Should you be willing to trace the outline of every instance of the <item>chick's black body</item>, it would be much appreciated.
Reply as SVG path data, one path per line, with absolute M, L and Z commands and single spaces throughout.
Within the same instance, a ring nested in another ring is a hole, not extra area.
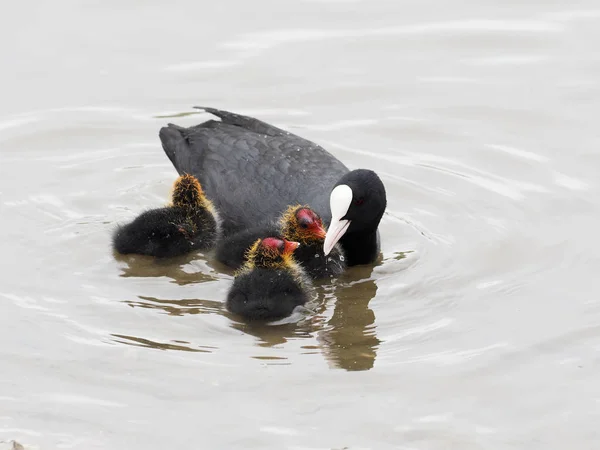
M 291 273 L 284 269 L 275 269 L 256 267 L 251 271 L 238 275 L 234 280 L 233 285 L 227 295 L 226 306 L 229 311 L 251 320 L 276 320 L 290 315 L 297 306 L 303 305 L 309 300 L 309 296 Z
M 210 212 L 204 209 L 196 209 L 191 211 L 187 208 L 171 206 L 150 210 L 143 213 L 130 223 L 118 226 L 113 236 L 113 247 L 119 254 L 140 254 L 158 257 L 170 257 L 182 255 L 197 250 L 204 250 L 214 245 L 217 239 L 217 227 L 216 220 Z

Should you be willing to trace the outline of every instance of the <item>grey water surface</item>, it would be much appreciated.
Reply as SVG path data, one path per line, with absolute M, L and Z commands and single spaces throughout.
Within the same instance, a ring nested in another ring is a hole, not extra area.
M 531 450 L 598 449 L 600 444 L 600 197 L 597 184 L 600 166 L 600 4 L 593 1 L 389 0 L 339 1 L 301 0 L 151 1 L 36 0 L 7 5 L 0 21 L 0 90 L 0 441 L 16 440 L 28 449 L 273 449 Z M 233 277 L 206 254 L 194 254 L 164 263 L 141 257 L 115 258 L 110 248 L 111 229 L 147 208 L 164 205 L 176 173 L 161 149 L 157 130 L 169 122 L 190 126 L 209 117 L 191 109 L 195 105 L 212 106 L 252 115 L 320 143 L 352 168 L 367 167 L 379 172 L 388 189 L 388 211 L 381 224 L 382 256 L 376 265 L 349 270 L 342 278 L 321 284 L 312 311 L 272 326 L 249 326 L 224 311 L 223 299 Z

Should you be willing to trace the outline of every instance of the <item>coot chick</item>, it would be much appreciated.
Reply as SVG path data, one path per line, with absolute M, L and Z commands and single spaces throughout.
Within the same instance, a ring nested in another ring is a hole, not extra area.
M 185 128 L 172 124 L 162 128 L 159 135 L 165 152 L 179 173 L 191 173 L 197 177 L 220 212 L 225 236 L 263 224 L 274 222 L 290 205 L 307 204 L 329 225 L 325 247 L 325 254 L 329 253 L 336 242 L 340 242 L 348 266 L 375 262 L 380 250 L 378 227 L 386 206 L 386 193 L 384 185 L 375 172 L 364 169 L 350 171 L 344 164 L 319 145 L 269 124 L 254 118 L 212 108 L 198 108 L 217 116 L 221 121 L 210 120 L 190 128 Z
M 278 223 L 270 226 L 261 226 L 242 231 L 220 241 L 216 249 L 216 259 L 222 263 L 237 270 L 245 261 L 247 249 L 258 239 L 265 236 L 279 236 L 286 240 L 300 242 L 300 246 L 294 253 L 294 258 L 305 270 L 307 274 L 313 279 L 339 276 L 346 269 L 345 258 L 339 245 L 334 246 L 329 255 L 325 256 L 323 247 L 326 231 L 321 218 L 311 209 L 307 206 L 296 205 L 288 208 L 281 216 Z
M 183 174 L 175 181 L 172 194 L 172 205 L 164 207 L 145 211 L 130 223 L 118 226 L 113 235 L 113 247 L 116 252 L 123 254 L 140 254 L 158 257 L 169 257 L 182 255 L 195 250 L 205 250 L 213 246 L 218 238 L 219 230 L 218 218 L 214 207 L 204 193 L 198 180 L 191 175 Z
M 312 293 L 312 284 L 302 268 L 295 262 L 292 255 L 294 251 L 300 244 L 296 242 L 292 242 L 276 237 L 266 237 L 255 242 L 248 251 L 247 260 L 240 270 L 236 273 L 233 283 L 227 295 L 226 306 L 229 311 L 251 320 L 274 320 L 289 316 L 296 307 L 304 304 L 309 300 Z

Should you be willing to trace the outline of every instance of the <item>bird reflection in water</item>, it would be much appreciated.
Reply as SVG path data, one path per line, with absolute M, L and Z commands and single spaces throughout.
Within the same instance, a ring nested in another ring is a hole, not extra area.
M 321 350 L 331 366 L 351 371 L 364 371 L 373 368 L 377 355 L 377 351 L 381 342 L 376 336 L 375 313 L 369 306 L 370 301 L 374 298 L 377 292 L 377 287 L 373 271 L 376 266 L 386 263 L 389 259 L 400 260 L 405 259 L 409 252 L 397 252 L 390 258 L 382 261 L 381 255 L 376 264 L 372 266 L 358 266 L 347 269 L 346 273 L 332 286 L 326 297 L 335 301 L 333 314 L 317 335 Z
M 199 314 L 221 314 L 224 309 L 223 303 L 219 301 L 199 299 L 160 299 L 153 297 L 139 296 L 138 300 L 132 301 L 128 300 L 123 302 L 134 308 L 140 308 L 160 310 L 172 316 L 179 316 Z M 192 352 L 212 353 L 218 347 L 193 345 L 189 342 L 180 340 L 173 340 L 167 343 L 155 341 L 145 338 L 119 334 L 111 334 L 115 341 L 124 344 L 162 350 L 170 350 Z
M 258 346 L 265 348 L 283 344 L 292 339 L 310 338 L 312 334 L 313 328 L 310 323 L 307 323 L 308 318 L 303 317 L 299 318 L 297 316 L 291 320 L 289 318 L 284 320 L 270 323 L 248 322 L 228 312 L 224 313 L 232 320 L 231 327 L 244 333 L 255 337 L 259 339 Z
M 375 296 L 377 292 L 377 285 L 371 276 L 374 266 L 358 266 L 348 270 L 329 291 L 326 295 L 328 304 L 332 299 L 335 303 L 332 316 L 317 333 L 317 339 L 323 354 L 331 366 L 351 371 L 362 371 L 371 369 L 374 365 L 378 347 L 381 342 L 376 336 L 375 315 L 373 310 L 369 308 L 369 303 Z
M 189 342 L 176 340 L 172 341 L 174 343 L 163 343 L 143 338 L 117 334 L 112 334 L 115 341 L 124 344 L 140 347 L 151 348 L 161 350 L 173 350 L 190 352 L 211 353 L 217 348 L 207 346 L 200 348 L 195 348 L 191 347 Z
M 141 255 L 121 255 L 114 253 L 115 259 L 124 264 L 120 266 L 121 272 L 120 277 L 166 277 L 172 279 L 174 283 L 181 285 L 214 281 L 221 279 L 207 263 L 203 255 L 198 253 L 160 259 L 149 256 Z
M 219 301 L 199 299 L 179 299 L 175 300 L 154 298 L 154 297 L 140 296 L 134 301 L 128 300 L 123 302 L 130 306 L 148 309 L 159 309 L 172 316 L 182 316 L 192 314 L 221 314 L 224 308 L 223 303 Z

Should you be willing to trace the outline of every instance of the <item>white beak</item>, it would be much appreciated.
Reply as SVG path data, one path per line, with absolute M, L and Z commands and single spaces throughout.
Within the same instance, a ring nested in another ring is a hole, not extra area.
M 328 255 L 336 244 L 345 233 L 351 222 L 347 220 L 340 220 L 334 221 L 332 220 L 324 241 L 324 254 Z
M 351 222 L 350 220 L 342 219 L 347 213 L 352 201 L 353 195 L 351 188 L 346 185 L 338 185 L 332 191 L 330 197 L 330 207 L 332 215 L 332 219 L 325 237 L 324 246 L 324 254 L 328 255 L 333 248 L 346 232 Z

